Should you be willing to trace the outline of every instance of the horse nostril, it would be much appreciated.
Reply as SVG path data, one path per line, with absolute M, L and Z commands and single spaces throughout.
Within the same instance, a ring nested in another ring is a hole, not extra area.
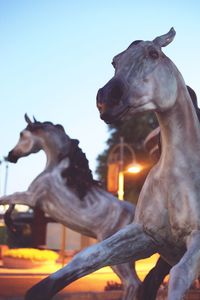
M 109 83 L 108 90 L 108 94 L 107 96 L 109 100 L 109 105 L 114 106 L 114 105 L 118 105 L 122 98 L 124 93 L 125 88 L 123 83 L 120 79 L 116 78 L 113 78 Z
M 124 95 L 125 87 L 123 83 L 120 79 L 116 78 L 113 78 L 102 88 L 98 90 L 97 96 L 96 98 L 98 110 L 101 112 L 105 111 L 108 107 L 110 107 L 118 105 Z
M 123 95 L 123 88 L 122 84 L 118 84 L 120 83 L 118 82 L 117 81 L 111 89 L 110 94 L 109 92 L 109 97 L 110 103 L 114 105 L 119 103 L 119 102 L 121 99 Z
M 14 163 L 16 163 L 18 159 L 18 157 L 14 155 L 13 151 L 11 151 L 7 154 L 9 155 L 4 159 L 7 161 Z
M 103 94 L 102 89 L 99 89 L 97 93 L 96 99 L 96 103 L 97 107 L 99 110 L 100 112 L 102 110 L 103 104 L 102 98 Z

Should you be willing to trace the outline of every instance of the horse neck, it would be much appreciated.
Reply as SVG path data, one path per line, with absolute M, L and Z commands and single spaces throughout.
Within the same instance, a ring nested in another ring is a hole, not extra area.
M 44 139 L 42 146 L 42 148 L 46 155 L 46 165 L 45 169 L 50 169 L 54 167 L 58 164 L 60 160 L 63 155 L 64 151 L 64 146 L 63 140 L 61 143 L 59 140 L 55 140 L 55 142 L 53 138 L 50 140 L 46 140 Z
M 162 161 L 168 158 L 168 162 L 176 160 L 181 157 L 186 158 L 193 159 L 192 155 L 195 153 L 199 153 L 200 149 L 200 128 L 198 118 L 191 100 L 186 88 L 182 87 L 178 93 L 175 105 L 166 112 L 156 112 L 161 131 L 161 143 L 162 147 L 161 160 Z

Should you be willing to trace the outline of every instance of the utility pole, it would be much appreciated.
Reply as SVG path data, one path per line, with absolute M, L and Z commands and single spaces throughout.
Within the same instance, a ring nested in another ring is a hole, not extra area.
M 7 193 L 7 189 L 8 177 L 8 163 L 6 160 L 5 170 L 5 174 L 4 189 L 4 195 L 8 194 Z

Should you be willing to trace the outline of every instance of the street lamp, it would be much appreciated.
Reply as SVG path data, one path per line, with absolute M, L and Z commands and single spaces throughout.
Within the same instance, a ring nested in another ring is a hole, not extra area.
M 8 176 L 9 166 L 7 161 L 5 160 L 4 159 L 5 163 L 5 174 L 4 189 L 4 195 L 8 194 L 7 193 L 7 188 L 8 180 Z
M 124 197 L 124 174 L 126 170 L 124 170 L 124 149 L 128 150 L 131 155 L 132 161 L 131 165 L 128 166 L 127 172 L 134 173 L 134 174 L 138 173 L 142 170 L 142 166 L 141 165 L 137 163 L 135 153 L 132 147 L 128 144 L 124 142 L 124 138 L 120 136 L 120 142 L 114 146 L 113 147 L 109 153 L 107 162 L 108 164 L 108 183 L 107 185 L 108 191 L 113 192 L 117 189 L 118 199 L 123 201 Z
M 5 158 L 2 158 L 0 161 L 0 196 L 2 193 L 2 171 L 1 173 L 2 169 L 4 163 L 5 167 L 5 171 L 4 184 L 3 195 L 6 195 L 7 193 L 7 189 L 8 175 L 8 171 L 9 171 L 8 167 L 8 163 Z M 0 207 L 0 214 L 6 213 L 5 212 L 6 208 L 7 210 L 8 205 L 4 205 Z

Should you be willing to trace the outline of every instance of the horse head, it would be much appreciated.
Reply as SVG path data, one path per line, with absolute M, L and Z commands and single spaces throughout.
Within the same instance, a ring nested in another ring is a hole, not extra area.
M 41 149 L 40 145 L 39 140 L 36 136 L 32 134 L 31 130 L 37 122 L 34 118 L 34 122 L 31 121 L 27 114 L 25 114 L 25 119 L 28 125 L 27 126 L 24 130 L 20 132 L 20 136 L 18 141 L 15 147 L 9 152 L 7 157 L 6 158 L 9 162 L 16 163 L 20 157 L 28 156 L 31 153 L 36 153 Z
M 98 183 L 93 178 L 92 173 L 89 167 L 88 161 L 85 155 L 79 146 L 79 140 L 70 138 L 66 133 L 62 125 L 58 124 L 56 125 L 50 122 L 39 122 L 34 118 L 33 123 L 25 113 L 25 118 L 27 125 L 25 129 L 21 131 L 19 140 L 15 147 L 10 151 L 6 159 L 10 162 L 16 163 L 19 158 L 27 156 L 32 153 L 36 153 L 42 149 L 46 153 L 47 159 L 46 169 L 54 167 L 59 167 L 63 178 L 65 178 L 66 184 L 76 190 L 82 199 L 85 195 L 90 187 Z
M 108 123 L 111 123 L 124 118 L 124 116 L 137 112 L 141 112 L 149 110 L 156 110 L 163 111 L 170 107 L 175 103 L 176 97 L 177 83 L 176 76 L 171 75 L 178 70 L 177 69 L 167 56 L 162 52 L 161 48 L 166 46 L 171 43 L 175 35 L 175 31 L 172 27 L 168 33 L 158 37 L 151 41 L 135 41 L 124 51 L 114 57 L 112 63 L 115 70 L 114 77 L 102 88 L 97 92 L 97 106 L 99 110 L 101 119 Z
M 6 158 L 9 162 L 16 163 L 19 158 L 27 156 L 33 153 L 37 153 L 42 149 L 44 150 L 48 148 L 49 153 L 52 152 L 56 156 L 61 156 L 60 152 L 64 152 L 68 151 L 69 153 L 70 143 L 71 139 L 65 134 L 64 128 L 60 125 L 55 125 L 50 122 L 40 122 L 33 118 L 33 123 L 30 119 L 26 113 L 25 116 L 25 120 L 27 124 L 26 128 L 20 132 L 20 136 L 18 141 L 15 147 L 11 150 Z

